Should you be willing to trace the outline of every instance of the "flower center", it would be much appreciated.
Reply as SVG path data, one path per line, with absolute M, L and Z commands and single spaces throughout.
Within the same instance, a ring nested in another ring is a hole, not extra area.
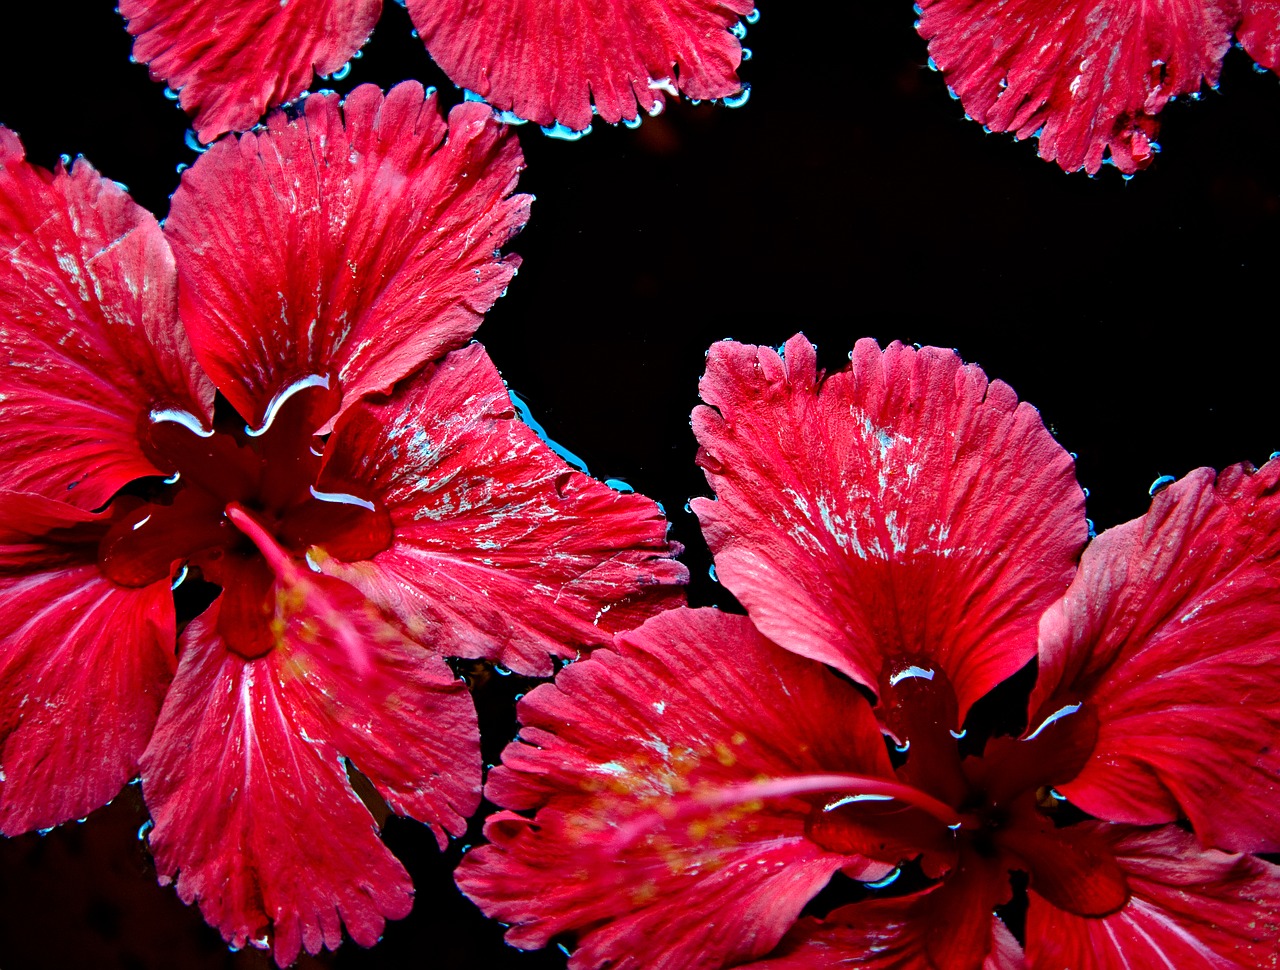
M 313 433 L 335 412 L 339 397 L 327 376 L 311 375 L 289 385 L 271 402 L 261 428 L 248 428 L 234 413 L 218 414 L 211 430 L 186 411 L 153 410 L 142 438 L 155 465 L 173 473 L 161 482 L 144 482 L 113 500 L 114 521 L 99 545 L 99 565 L 106 576 L 122 586 L 142 587 L 172 576 L 175 590 L 187 579 L 200 579 L 223 588 L 218 628 L 229 648 L 250 659 L 268 652 L 275 643 L 270 621 L 275 612 L 275 588 L 285 562 L 277 555 L 263 556 L 264 544 L 297 565 L 319 571 L 326 558 L 362 561 L 389 547 L 392 535 L 390 515 L 372 499 L 340 487 L 318 488 L 326 440 Z

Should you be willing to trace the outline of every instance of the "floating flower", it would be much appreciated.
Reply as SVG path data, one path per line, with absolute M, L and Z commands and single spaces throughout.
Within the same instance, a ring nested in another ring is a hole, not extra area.
M 407 0 L 409 14 L 429 53 L 454 83 L 472 91 L 498 109 L 539 124 L 583 131 L 597 114 L 609 123 L 638 120 L 640 108 L 654 115 L 662 109 L 665 94 L 707 99 L 737 96 L 744 89 L 736 74 L 745 30 L 738 18 L 754 20 L 752 0 L 629 0 L 614 5 L 578 0 L 549 7 L 531 0 L 494 4 L 465 0 Z M 181 107 L 195 114 L 195 131 L 207 143 L 226 131 L 249 129 L 269 107 L 294 99 L 308 89 L 313 71 L 323 76 L 340 71 L 367 41 L 381 13 L 382 0 L 237 0 L 211 5 L 178 0 L 121 0 L 119 9 L 136 39 L 133 58 L 150 66 L 152 76 L 175 88 Z
M 1280 21 L 1274 4 L 1260 1 L 1184 0 L 1158 4 L 1137 4 L 1107 0 L 918 0 L 919 32 L 929 43 L 931 62 L 941 70 L 969 116 L 993 130 L 1013 132 L 1017 138 L 1038 137 L 1040 156 L 1070 171 L 1082 168 L 1092 174 L 1108 161 L 1128 175 L 1149 165 L 1156 151 L 1157 114 L 1174 98 L 1188 95 L 1197 99 L 1204 84 L 1215 86 L 1233 35 L 1261 67 L 1274 69 L 1280 61 Z
M 520 733 L 486 787 L 502 809 L 485 827 L 489 842 L 464 858 L 457 881 L 486 913 L 512 925 L 507 938 L 517 946 L 540 947 L 563 933 L 577 937 L 571 968 L 902 968 L 1275 967 L 1280 956 L 1280 869 L 1250 853 L 1276 850 L 1280 830 L 1280 463 L 1198 471 L 1156 493 L 1149 513 L 1090 541 L 1072 461 L 1029 406 L 948 351 L 859 342 L 845 371 L 819 372 L 811 344 L 797 336 L 781 352 L 723 341 L 712 348 L 694 421 L 701 464 L 718 497 L 693 500 L 723 583 L 746 606 L 748 618 L 682 608 L 654 618 L 522 700 Z M 1008 736 L 977 702 L 1037 658 L 1039 673 L 1022 737 Z M 1029 886 L 1023 947 L 997 915 L 1023 885 Z M 818 917 L 803 910 L 824 889 Z
M 351 785 L 359 771 L 393 811 L 427 822 L 442 845 L 479 805 L 481 768 L 475 707 L 444 657 L 484 658 L 533 674 L 676 601 L 683 575 L 654 502 L 615 491 L 569 468 L 522 422 L 483 347 L 466 342 L 519 263 L 500 250 L 527 219 L 529 196 L 513 195 L 520 150 L 483 105 L 460 105 L 445 121 L 417 83 L 386 93 L 366 85 L 345 99 L 315 95 L 259 132 L 217 144 L 185 174 L 164 228 L 82 160 L 50 173 L 26 163 L 16 135 L 0 128 L 0 340 L 11 363 L 0 376 L 0 827 L 8 835 L 51 827 L 101 807 L 138 774 L 155 823 L 148 839 L 160 874 L 234 945 L 273 946 L 278 964 L 350 937 L 367 946 L 411 906 L 412 884 Z

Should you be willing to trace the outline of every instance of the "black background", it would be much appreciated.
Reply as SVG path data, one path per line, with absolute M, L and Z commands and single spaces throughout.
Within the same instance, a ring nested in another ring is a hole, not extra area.
M 800 329 L 818 344 L 825 364 L 839 367 L 858 336 L 953 346 L 1036 405 L 1078 464 L 1098 529 L 1143 513 L 1151 480 L 1200 466 L 1264 460 L 1280 443 L 1276 414 L 1280 86 L 1233 49 L 1219 91 L 1166 109 L 1157 164 L 1127 183 L 1111 168 L 1094 180 L 1037 160 L 1033 146 L 967 123 L 940 75 L 929 71 L 909 0 L 886 4 L 768 4 L 745 42 L 756 54 L 741 72 L 754 88 L 745 107 L 675 105 L 634 131 L 602 125 L 577 144 L 547 139 L 532 125 L 518 131 L 529 164 L 520 187 L 537 195 L 531 223 L 512 246 L 526 262 L 478 335 L 552 436 L 583 457 L 597 477 L 620 477 L 666 505 L 694 576 L 692 602 L 733 604 L 707 576 L 709 559 L 685 499 L 708 491 L 696 468 L 688 420 L 708 343 L 724 337 L 776 345 Z M 0 842 L 0 967 L 266 967 L 263 953 L 231 954 L 198 914 L 160 887 L 135 831 L 146 817 L 135 787 L 85 824 Z M 45 1 L 3 26 L 0 122 L 21 133 L 32 162 L 51 167 L 61 153 L 82 154 L 160 216 L 194 152 L 183 143 L 188 120 L 129 56 L 130 40 L 108 0 L 67 5 Z M 460 844 L 441 857 L 423 826 L 392 819 L 385 838 L 415 877 L 418 903 L 372 952 L 350 945 L 301 966 L 559 967 L 559 953 L 519 954 L 451 886 Z M 438 86 L 446 105 L 461 98 L 415 40 L 405 10 L 390 2 L 372 40 L 337 89 L 414 77 Z M 510 735 L 510 694 L 528 686 L 495 678 L 478 689 L 491 762 Z

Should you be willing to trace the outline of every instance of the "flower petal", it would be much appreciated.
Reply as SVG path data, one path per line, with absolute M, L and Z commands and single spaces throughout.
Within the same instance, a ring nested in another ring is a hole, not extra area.
M 272 401 L 294 383 L 315 376 L 339 381 L 344 409 L 362 395 L 384 390 L 418 367 L 465 343 L 513 276 L 519 259 L 501 256 L 501 248 L 527 220 L 530 197 L 510 194 L 522 164 L 518 144 L 481 104 L 464 104 L 451 111 L 448 128 L 439 116 L 435 96 L 407 82 L 385 94 L 366 84 L 340 101 L 336 95 L 310 95 L 296 116 L 279 112 L 268 118 L 266 130 L 216 144 L 184 176 L 165 229 L 179 262 L 181 311 L 200 361 L 230 402 L 256 429 L 270 415 Z
M 973 702 L 1033 657 L 1033 631 L 1037 616 L 1067 585 L 1086 534 L 1082 497 L 1069 456 L 1046 431 L 1036 411 L 950 351 L 892 345 L 884 352 L 871 340 L 858 341 L 849 370 L 819 375 L 812 346 L 799 335 L 785 344 L 785 357 L 768 348 L 721 342 L 712 346 L 700 391 L 707 405 L 693 411 L 700 461 L 718 500 L 693 500 L 721 580 L 742 603 L 762 633 L 788 649 L 836 667 L 874 691 L 907 676 L 925 676 L 940 664 L 955 687 L 961 720 Z
M 97 517 L 49 499 L 30 494 L 4 493 L 0 498 L 0 831 L 9 836 L 79 818 L 110 801 L 138 771 L 138 761 L 147 743 L 175 666 L 174 610 L 168 579 L 139 589 L 120 588 L 103 577 L 96 564 L 97 539 L 104 529 Z
M 1200 469 L 1157 494 L 1146 516 L 1103 533 L 1086 550 L 1077 576 L 1064 598 L 1044 614 L 1040 630 L 1040 678 L 1031 702 L 1033 724 L 1069 703 L 1082 704 L 1096 716 L 1099 736 L 1091 758 L 1075 779 L 1056 779 L 1058 789 L 1088 813 L 1113 821 L 1153 824 L 1175 820 L 1185 813 L 1205 843 L 1249 852 L 1280 849 L 1277 799 L 1280 795 L 1280 494 L 1280 460 L 1257 472 L 1242 465 L 1229 468 L 1216 479 L 1212 469 Z
M 1280 904 L 1280 868 L 1253 857 L 1200 848 L 1194 836 L 1171 825 L 1147 831 L 1124 826 L 1098 825 L 1096 831 L 1110 846 L 1126 875 L 1133 895 L 1123 910 L 1102 919 L 1077 916 L 1053 907 L 1032 891 L 1027 919 L 1027 954 L 1032 968 L 1097 967 L 1109 969 L 1125 967 L 1200 968 L 1253 970 L 1276 966 L 1280 945 L 1280 928 L 1275 917 Z
M 478 93 L 492 105 L 544 126 L 560 124 L 574 130 L 585 130 L 593 121 L 593 108 L 609 124 L 638 117 L 637 106 L 656 115 L 663 103 L 663 90 L 697 99 L 724 98 L 742 90 L 735 72 L 742 57 L 741 44 L 731 28 L 753 9 L 753 0 L 628 0 L 604 5 L 583 0 L 559 3 L 552 14 L 538 0 L 516 0 L 498 5 L 471 0 L 408 0 L 408 11 L 430 54 L 455 84 Z
M 489 798 L 510 809 L 540 809 L 532 821 L 508 812 L 493 817 L 485 830 L 492 844 L 469 852 L 457 874 L 459 885 L 489 916 L 514 924 L 506 938 L 517 947 L 543 947 L 557 933 L 577 931 L 581 944 L 571 966 L 658 967 L 717 967 L 760 956 L 774 946 L 807 902 L 850 857 L 823 850 L 805 834 L 813 802 L 797 796 L 731 805 L 682 821 L 677 809 L 705 792 L 769 777 L 847 770 L 893 779 L 882 740 L 869 707 L 858 693 L 820 666 L 780 650 L 758 634 L 747 619 L 709 610 L 665 612 L 617 639 L 617 651 L 602 650 L 562 671 L 555 682 L 532 691 L 520 704 L 521 740 L 509 745 L 486 790 Z M 626 838 L 627 822 L 656 814 L 660 826 L 639 838 Z
M 149 65 L 151 76 L 178 91 L 182 109 L 195 113 L 194 125 L 201 141 L 208 142 L 225 132 L 250 128 L 267 109 L 300 96 L 310 84 L 313 70 L 323 76 L 340 69 L 368 39 L 383 7 L 380 0 L 225 0 L 215 3 L 192 3 L 187 0 L 121 0 L 118 8 L 134 38 L 133 59 Z
M 1155 5 L 1118 0 L 918 0 L 923 13 L 917 25 L 934 61 L 972 118 L 994 130 L 1014 132 L 1018 138 L 1039 136 L 1039 155 L 1071 172 L 1081 168 L 1095 174 L 1107 157 L 1125 174 L 1147 166 L 1153 157 L 1157 115 L 1171 98 L 1199 91 L 1204 82 L 1215 86 L 1239 8 L 1232 0 L 1169 0 Z
M 329 559 L 322 568 L 351 582 L 399 619 L 413 636 L 443 655 L 489 658 L 525 673 L 551 673 L 550 656 L 573 657 L 577 648 L 607 642 L 618 625 L 630 625 L 679 601 L 688 570 L 672 558 L 680 549 L 666 542 L 666 520 L 656 504 L 640 495 L 620 493 L 567 467 L 515 414 L 508 392 L 482 346 L 476 344 L 455 352 L 405 385 L 386 402 L 363 402 L 347 413 L 330 441 L 319 489 L 368 495 L 391 512 L 394 536 L 391 547 L 368 562 L 345 564 Z
M 1245 0 L 1242 4 L 1242 21 L 1236 29 L 1237 39 L 1246 52 L 1260 64 L 1273 70 L 1280 65 L 1280 3 L 1275 0 Z
M 144 794 L 156 822 L 149 841 L 163 880 L 174 878 L 183 901 L 198 900 L 206 919 L 232 944 L 266 946 L 273 932 L 276 961 L 284 967 L 304 948 L 311 953 L 340 943 L 342 925 L 361 946 L 373 945 L 388 918 L 404 917 L 413 902 L 409 875 L 378 838 L 376 824 L 354 793 L 342 763 L 348 757 L 391 800 L 393 807 L 456 833 L 478 802 L 479 766 L 478 734 L 469 696 L 443 664 L 396 633 L 355 591 L 332 579 L 317 576 L 305 584 L 282 584 L 276 592 L 276 649 L 249 662 L 226 648 L 217 634 L 219 602 L 194 621 L 184 634 L 182 661 L 142 765 Z M 369 654 L 371 672 L 361 676 L 344 647 L 349 634 L 357 636 Z
M 158 472 L 139 446 L 139 426 L 153 408 L 179 408 L 209 418 L 214 390 L 198 368 L 178 319 L 173 258 L 154 218 L 131 200 L 123 188 L 101 176 L 83 159 L 51 173 L 27 163 L 16 135 L 0 127 L 0 247 L 6 254 L 0 265 L 0 346 L 9 362 L 0 373 L 0 485 L 9 490 L 36 492 L 88 509 L 97 508 L 129 480 Z

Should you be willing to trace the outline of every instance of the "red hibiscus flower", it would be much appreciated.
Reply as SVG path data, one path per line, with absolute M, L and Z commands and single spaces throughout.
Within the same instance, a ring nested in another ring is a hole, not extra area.
M 366 85 L 345 99 L 315 95 L 259 132 L 217 144 L 185 175 L 164 228 L 82 160 L 51 173 L 26 163 L 16 135 L 0 128 L 0 339 L 10 363 L 0 377 L 0 825 L 6 835 L 50 827 L 93 811 L 138 775 L 155 824 L 148 840 L 160 873 L 234 945 L 272 945 L 280 965 L 350 936 L 366 946 L 411 906 L 412 884 L 351 785 L 358 770 L 393 811 L 428 823 L 442 844 L 479 805 L 481 766 L 475 707 L 444 657 L 486 658 L 534 675 L 678 599 L 683 575 L 654 502 L 617 492 L 570 469 L 522 422 L 483 347 L 466 342 L 519 264 L 500 250 L 526 220 L 530 197 L 512 194 L 522 158 L 485 106 L 460 105 L 446 123 L 419 84 L 402 84 L 386 94 Z
M 524 948 L 573 935 L 572 968 L 865 967 L 871 968 L 1274 967 L 1280 952 L 1280 868 L 1251 855 L 1280 847 L 1280 463 L 1198 471 L 1156 493 L 1150 513 L 1090 541 L 1072 461 L 1029 406 L 948 351 L 859 342 L 845 371 L 821 373 L 809 342 L 797 336 L 780 352 L 725 341 L 712 347 L 693 424 L 716 499 L 693 500 L 723 583 L 746 606 L 748 617 L 684 608 L 655 617 L 522 701 L 522 731 L 488 781 L 487 796 L 503 807 L 458 871 L 458 884 Z M 1020 670 L 1039 665 L 1024 728 L 1001 729 L 999 700 L 1027 696 Z M 1005 908 L 1026 948 L 994 910 Z
M 658 114 L 667 94 L 706 99 L 740 96 L 743 86 L 736 76 L 745 30 L 738 18 L 754 21 L 752 0 L 627 0 L 621 3 L 575 0 L 553 6 L 528 0 L 497 4 L 466 0 L 408 0 L 406 5 L 419 37 L 449 78 L 499 109 L 547 127 L 561 125 L 576 132 L 587 129 L 596 113 L 607 122 L 636 121 L 640 109 Z M 226 0 L 217 4 L 192 3 L 187 0 L 121 0 L 119 9 L 136 39 L 133 58 L 150 66 L 152 76 L 176 89 L 181 106 L 195 115 L 195 129 L 201 142 L 253 125 L 269 107 L 294 99 L 306 90 L 314 72 L 324 76 L 340 70 L 366 43 L 381 13 L 382 0 Z
M 1128 175 L 1149 165 L 1158 149 L 1156 115 L 1174 98 L 1187 95 L 1197 99 L 1204 84 L 1215 86 L 1233 35 L 1259 66 L 1274 69 L 1280 61 L 1280 6 L 1271 0 L 1177 0 L 1153 5 L 1111 0 L 918 0 L 919 32 L 929 43 L 931 62 L 941 70 L 969 116 L 993 130 L 1013 132 L 1017 138 L 1039 137 L 1039 155 L 1069 171 L 1085 168 L 1091 175 L 1110 162 Z

